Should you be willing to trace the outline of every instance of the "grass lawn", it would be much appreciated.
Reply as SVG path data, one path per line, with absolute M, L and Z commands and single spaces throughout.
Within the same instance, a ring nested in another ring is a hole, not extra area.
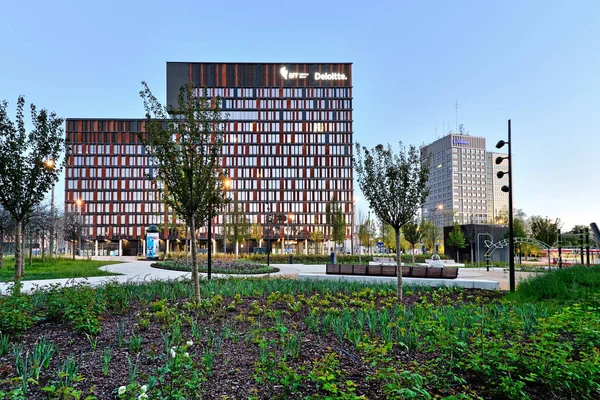
M 25 271 L 23 280 L 32 280 L 87 277 L 104 276 L 113 276 L 118 274 L 107 272 L 97 269 L 102 266 L 119 263 L 116 261 L 107 261 L 63 258 L 62 257 L 50 258 L 46 257 L 42 263 L 41 257 L 33 257 L 31 267 L 28 263 L 28 259 L 26 256 L 25 261 Z M 14 276 L 14 257 L 5 257 L 3 267 L 0 271 L 0 281 L 5 282 L 12 280 Z

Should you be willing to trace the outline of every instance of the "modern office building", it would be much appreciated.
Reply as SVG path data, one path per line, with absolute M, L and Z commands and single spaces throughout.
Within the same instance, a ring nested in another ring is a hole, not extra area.
M 497 177 L 497 171 L 508 171 L 508 161 L 504 159 L 500 165 L 495 164 L 496 157 L 506 157 L 507 154 L 486 152 L 486 138 L 451 132 L 447 135 L 426 146 L 421 146 L 421 154 L 423 158 L 430 157 L 430 174 L 428 185 L 430 193 L 422 210 L 424 217 L 433 220 L 439 226 L 449 226 L 456 222 L 462 225 L 469 224 L 502 224 L 501 220 L 508 210 L 508 195 L 501 191 L 501 186 L 509 184 L 506 176 L 501 179 Z
M 296 252 L 306 253 L 309 234 L 319 228 L 327 238 L 326 205 L 335 199 L 341 204 L 350 235 L 353 212 L 352 127 L 352 65 L 348 63 L 327 64 L 277 63 L 206 63 L 168 62 L 167 67 L 167 105 L 175 106 L 179 88 L 186 83 L 192 83 L 199 93 L 206 87 L 209 97 L 221 97 L 226 121 L 222 164 L 232 179 L 228 196 L 240 206 L 251 222 L 275 228 L 264 236 L 285 242 Z M 143 239 L 146 228 L 151 224 L 162 224 L 170 219 L 149 177 L 155 173 L 137 136 L 145 130 L 145 121 L 138 119 L 67 119 L 65 132 L 72 148 L 67 162 L 65 192 L 66 210 L 80 212 L 84 220 L 84 235 L 89 251 L 102 253 L 108 250 L 122 254 L 135 254 L 143 252 Z M 179 237 L 165 225 L 161 237 L 161 248 L 172 249 Z M 222 244 L 224 213 L 214 219 L 214 237 Z M 201 230 L 201 238 L 206 236 L 206 230 Z
M 488 219 L 488 205 L 486 179 L 486 161 L 485 138 L 459 134 L 451 133 L 421 148 L 421 154 L 423 158 L 430 157 L 430 175 L 428 183 L 429 195 L 423 207 L 423 214 L 425 218 L 431 219 L 439 226 L 445 226 L 452 225 L 455 221 L 461 224 L 472 223 L 477 224 L 486 224 Z

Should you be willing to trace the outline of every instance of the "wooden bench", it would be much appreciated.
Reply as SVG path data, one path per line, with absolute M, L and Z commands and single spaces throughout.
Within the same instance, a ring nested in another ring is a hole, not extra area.
M 397 276 L 397 266 L 385 265 L 361 265 L 339 264 L 326 264 L 326 274 L 331 275 L 350 275 L 373 276 Z M 402 277 L 419 278 L 448 279 L 456 279 L 458 275 L 458 268 L 452 267 L 446 267 L 402 266 Z

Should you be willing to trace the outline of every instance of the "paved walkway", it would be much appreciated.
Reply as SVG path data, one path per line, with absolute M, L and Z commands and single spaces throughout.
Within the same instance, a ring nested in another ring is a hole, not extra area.
M 122 275 L 98 277 L 23 281 L 23 290 L 28 291 L 38 288 L 51 285 L 70 285 L 80 282 L 87 282 L 93 286 L 101 285 L 111 281 L 116 281 L 120 283 L 159 280 L 189 279 L 192 273 L 152 268 L 149 261 L 137 261 L 134 257 L 108 258 L 96 257 L 96 259 L 119 260 L 123 263 L 109 265 L 99 268 L 107 271 L 121 274 Z M 493 269 L 488 272 L 485 268 L 460 268 L 458 278 L 472 280 L 489 280 L 499 282 L 501 290 L 509 290 L 508 273 L 499 268 Z M 296 276 L 301 273 L 325 274 L 325 265 L 281 264 L 271 264 L 275 267 L 280 268 L 279 272 L 267 275 L 274 276 Z M 4 294 L 11 285 L 7 283 L 0 283 L 0 293 Z M 517 272 L 517 281 L 526 277 L 526 273 Z M 227 277 L 232 275 L 213 274 L 214 278 Z M 266 274 L 249 276 L 266 276 Z M 245 275 L 233 275 L 239 277 Z M 206 276 L 205 272 L 200 275 Z

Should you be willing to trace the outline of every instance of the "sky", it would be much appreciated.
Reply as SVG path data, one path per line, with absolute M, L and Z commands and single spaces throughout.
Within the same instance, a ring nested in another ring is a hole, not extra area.
M 600 186 L 596 180 L 600 157 L 600 4 L 597 0 L 557 1 L 333 1 L 153 1 L 34 1 L 4 3 L 0 15 L 0 100 L 5 99 L 15 106 L 18 95 L 65 118 L 140 118 L 144 115 L 139 93 L 141 82 L 146 80 L 156 96 L 165 101 L 166 61 L 223 62 L 353 62 L 354 141 L 371 148 L 379 143 L 425 145 L 462 123 L 470 135 L 486 137 L 488 151 L 501 139 L 507 140 L 507 119 L 512 121 L 514 206 L 527 214 L 561 219 L 564 232 L 576 224 L 600 223 Z M 57 201 L 64 199 L 64 182 L 57 188 Z M 365 200 L 358 202 L 359 208 L 366 210 Z

